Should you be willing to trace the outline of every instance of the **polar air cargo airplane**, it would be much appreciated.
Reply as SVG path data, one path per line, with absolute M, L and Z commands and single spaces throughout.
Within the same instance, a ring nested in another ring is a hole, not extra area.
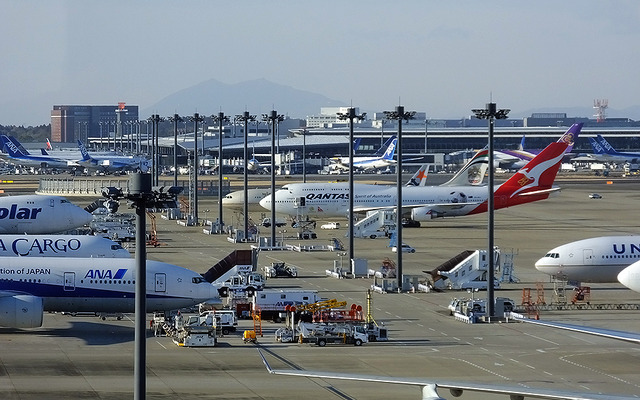
M 22 166 L 45 168 L 76 169 L 79 165 L 78 162 L 73 160 L 68 160 L 47 155 L 31 155 L 14 137 L 5 135 L 0 135 L 1 147 L 3 151 L 7 154 L 6 161 Z
M 18 256 L 23 257 L 27 256 L 46 257 L 87 257 L 110 258 L 130 258 L 131 254 L 119 244 L 101 236 L 85 235 L 0 235 L 0 257 L 7 256 Z
M 446 400 L 438 394 L 438 389 L 448 389 L 453 397 L 460 397 L 464 391 L 491 394 L 509 395 L 512 400 L 521 400 L 528 398 L 563 400 L 625 400 L 638 399 L 635 397 L 610 395 L 568 391 L 559 391 L 548 389 L 537 389 L 524 386 L 508 386 L 459 381 L 440 381 L 433 379 L 424 379 L 417 377 L 401 377 L 379 376 L 350 373 L 298 370 L 289 369 L 285 370 L 272 369 L 260 349 L 258 349 L 261 359 L 267 370 L 270 374 L 322 379 L 336 379 L 416 386 L 421 387 L 421 400 Z
M 113 259 L 99 258 L 6 257 L 4 257 L 0 267 L 0 326 L 19 328 L 34 328 L 42 325 L 44 311 L 75 312 L 133 312 L 135 307 L 135 289 L 136 259 L 120 259 L 115 263 Z M 147 261 L 147 311 L 167 311 L 195 305 L 218 296 L 217 289 L 200 274 L 178 266 L 156 261 Z
M 62 232 L 91 223 L 92 215 L 83 209 L 73 204 L 63 197 L 46 195 L 18 195 L 12 196 L 0 197 L 0 234 L 40 234 Z
M 549 250 L 544 257 L 540 258 L 535 264 L 537 270 L 554 277 L 570 281 L 604 283 L 618 282 L 618 275 L 631 264 L 640 260 L 640 236 L 612 236 L 591 238 L 568 243 Z
M 583 124 L 575 124 L 556 142 L 552 143 L 507 181 L 494 189 L 495 209 L 499 209 L 545 199 L 559 188 L 552 186 L 566 150 L 576 139 Z M 440 217 L 449 217 L 476 214 L 487 211 L 487 188 L 482 186 L 459 186 L 452 184 L 439 186 L 403 187 L 403 208 L 408 209 L 411 219 L 418 222 Z M 336 217 L 345 216 L 348 205 L 348 183 L 298 183 L 286 185 L 275 193 L 276 212 L 292 215 L 296 215 L 300 210 L 301 199 L 304 199 L 304 212 L 310 216 L 325 217 Z M 397 188 L 354 184 L 354 211 L 359 212 L 396 207 L 396 198 Z M 271 196 L 267 196 L 260 204 L 270 210 Z

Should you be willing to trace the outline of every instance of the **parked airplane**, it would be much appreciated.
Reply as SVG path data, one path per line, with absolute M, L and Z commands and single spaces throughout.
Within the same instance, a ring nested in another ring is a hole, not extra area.
M 364 171 L 374 169 L 385 168 L 395 164 L 394 156 L 397 143 L 397 138 L 393 137 L 390 143 L 382 156 L 353 156 L 353 165 L 354 171 L 359 170 Z M 350 167 L 350 157 L 336 157 L 329 160 L 333 163 L 329 166 L 331 170 L 344 170 L 348 171 Z
M 2 143 L 2 151 L 7 154 L 5 160 L 18 165 L 31 167 L 46 168 L 74 169 L 80 166 L 77 161 L 64 159 L 45 155 L 32 155 L 22 146 L 18 140 L 11 136 L 4 135 L 0 135 L 0 139 Z
M 63 197 L 47 195 L 18 195 L 12 196 L 0 197 L 0 234 L 40 234 L 61 232 L 89 224 L 92 219 L 92 214 L 73 204 Z
M 620 283 L 632 290 L 636 292 L 640 292 L 640 262 L 635 262 L 624 269 L 618 274 L 617 278 Z
M 511 386 L 459 381 L 440 381 L 433 379 L 425 379 L 414 377 L 401 377 L 379 376 L 350 373 L 298 370 L 289 369 L 285 370 L 272 369 L 259 348 L 258 351 L 269 374 L 325 379 L 336 379 L 416 386 L 421 387 L 421 400 L 445 400 L 438 393 L 438 389 L 448 389 L 453 397 L 460 397 L 464 391 L 484 393 L 509 395 L 511 399 L 518 399 L 522 400 L 528 397 L 559 400 L 628 400 L 635 399 L 635 397 L 604 394 L 595 394 L 588 392 L 559 391 L 548 389 L 538 389 L 521 386 Z
M 149 171 L 150 163 L 145 157 L 135 156 L 106 156 L 94 157 L 89 154 L 84 144 L 78 139 L 78 146 L 82 155 L 82 158 L 79 162 L 81 165 L 93 170 L 101 171 L 106 173 L 120 171 L 124 171 L 128 170 L 145 172 Z
M 552 143 L 523 168 L 508 180 L 494 189 L 494 209 L 499 209 L 545 199 L 560 188 L 552 186 L 566 149 L 577 138 L 582 124 L 575 124 L 556 142 Z M 458 181 L 439 186 L 403 187 L 403 205 L 412 220 L 420 222 L 435 218 L 476 214 L 487 211 L 487 188 L 480 186 L 459 186 Z M 275 193 L 276 212 L 292 215 L 296 215 L 301 211 L 309 216 L 320 217 L 337 217 L 344 216 L 348 207 L 348 192 L 347 183 L 298 183 L 286 185 Z M 388 208 L 395 208 L 397 188 L 391 187 L 380 188 L 370 185 L 354 184 L 354 211 L 359 212 Z M 259 202 L 264 208 L 270 209 L 271 195 Z
M 135 307 L 135 291 L 136 259 L 120 259 L 115 266 L 113 259 L 103 258 L 4 257 L 0 269 L 0 326 L 19 328 L 34 328 L 42 325 L 44 311 L 73 312 L 133 312 Z M 218 297 L 217 289 L 200 274 L 178 266 L 156 261 L 147 261 L 147 312 L 173 310 L 194 305 Z
M 271 191 L 270 188 L 253 188 L 247 190 L 248 200 L 248 210 L 251 212 L 264 211 L 264 210 L 259 203 L 265 197 L 270 195 Z M 233 210 L 242 211 L 244 210 L 244 190 L 238 190 L 240 191 L 235 191 L 228 194 L 222 199 L 222 205 Z
M 620 162 L 618 163 L 632 162 L 637 163 L 640 158 L 640 153 L 622 152 L 616 151 L 600 134 L 595 138 L 589 138 L 594 153 L 591 157 L 599 161 L 608 162 Z
M 423 164 L 414 174 L 404 186 L 425 186 L 426 184 L 428 174 L 429 166 L 428 164 Z
M 103 237 L 90 235 L 0 235 L 0 257 L 5 256 L 18 256 L 23 257 L 27 256 L 46 257 L 87 257 L 110 258 L 130 258 L 131 254 L 119 244 Z
M 618 274 L 636 260 L 640 260 L 640 236 L 612 236 L 591 238 L 568 243 L 549 250 L 546 255 L 535 263 L 535 267 L 539 271 L 559 279 L 582 282 L 596 282 L 605 283 L 618 282 Z

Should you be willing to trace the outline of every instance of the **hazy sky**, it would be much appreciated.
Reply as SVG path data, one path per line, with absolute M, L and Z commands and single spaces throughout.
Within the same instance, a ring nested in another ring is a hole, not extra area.
M 2 0 L 0 55 L 0 124 L 34 125 L 49 122 L 52 104 L 116 104 L 119 100 L 145 108 L 172 93 L 210 79 L 231 83 L 262 78 L 372 110 L 389 109 L 401 102 L 408 109 L 426 111 L 432 118 L 458 118 L 468 115 L 470 109 L 484 106 L 491 93 L 498 106 L 518 111 L 547 106 L 552 107 L 592 106 L 595 98 L 607 98 L 611 108 L 620 109 L 640 104 L 640 2 L 636 0 L 438 1 L 413 0 L 397 1 L 254 1 L 210 0 L 170 1 Z

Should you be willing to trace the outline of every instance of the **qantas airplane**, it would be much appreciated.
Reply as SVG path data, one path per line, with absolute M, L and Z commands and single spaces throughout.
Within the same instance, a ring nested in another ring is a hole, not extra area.
M 92 219 L 92 214 L 73 204 L 63 197 L 48 195 L 17 195 L 13 196 L 0 197 L 0 234 L 38 234 L 53 233 L 65 231 L 89 224 Z
M 605 283 L 618 282 L 618 276 L 621 271 L 636 261 L 640 260 L 640 236 L 633 236 L 612 236 L 591 238 L 564 244 L 548 251 L 545 256 L 538 260 L 535 264 L 536 270 L 557 278 L 571 281 Z
M 147 172 L 150 166 L 149 162 L 146 158 L 137 156 L 108 156 L 94 157 L 89 154 L 84 144 L 78 139 L 78 146 L 81 152 L 82 158 L 79 162 L 81 165 L 94 170 L 105 172 L 112 172 L 129 170 L 134 171 L 140 170 L 142 172 Z
M 0 326 L 18 328 L 34 328 L 42 325 L 44 311 L 71 312 L 133 312 L 135 307 L 135 291 L 136 259 L 123 258 L 114 263 L 114 259 L 100 258 L 4 257 L 0 269 Z M 218 297 L 218 290 L 200 274 L 178 266 L 156 261 L 147 261 L 147 312 L 173 310 L 194 305 Z
M 101 236 L 85 235 L 0 235 L 0 257 L 7 256 L 34 257 L 87 257 L 110 258 L 130 258 L 131 254 L 119 244 Z
M 7 154 L 6 161 L 19 165 L 28 167 L 49 168 L 71 169 L 75 169 L 80 166 L 77 161 L 59 158 L 46 155 L 32 155 L 22 146 L 18 140 L 11 136 L 4 135 L 0 135 L 0 140 L 2 143 L 2 150 Z
M 552 186 L 567 148 L 574 143 L 581 129 L 582 124 L 575 124 L 556 142 L 552 143 L 507 181 L 494 189 L 495 210 L 545 199 L 560 188 Z M 487 188 L 483 186 L 460 186 L 458 181 L 439 186 L 411 187 L 403 187 L 403 207 L 413 220 L 419 222 L 441 217 L 448 217 L 477 214 L 487 212 Z M 286 185 L 275 193 L 276 212 L 291 215 L 297 215 L 298 211 L 313 217 L 336 217 L 345 216 L 348 205 L 348 183 L 299 183 Z M 359 212 L 396 207 L 396 197 L 397 189 L 393 187 L 378 187 L 371 185 L 354 184 L 354 211 Z M 272 196 L 268 196 L 259 203 L 266 209 L 270 209 Z

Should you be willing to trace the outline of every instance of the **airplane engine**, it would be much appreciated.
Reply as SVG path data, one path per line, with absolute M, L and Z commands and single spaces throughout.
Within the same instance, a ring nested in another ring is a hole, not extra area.
M 431 220 L 432 219 L 437 218 L 441 216 L 435 211 L 430 208 L 432 207 L 419 207 L 411 209 L 411 219 L 418 222 Z
M 43 303 L 42 298 L 29 295 L 16 295 L 14 296 L 0 297 L 0 326 L 18 328 L 32 328 L 41 327 L 43 320 Z

